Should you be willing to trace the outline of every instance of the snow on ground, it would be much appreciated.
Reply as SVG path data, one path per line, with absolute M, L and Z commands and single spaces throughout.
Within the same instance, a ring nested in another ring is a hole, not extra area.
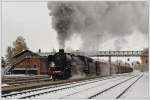
M 12 77 L 16 76 L 19 77 L 25 77 L 30 75 L 20 74 L 11 74 L 9 75 L 5 75 L 3 76 Z
M 121 98 L 124 99 L 138 99 L 136 98 L 141 99 L 148 99 L 149 97 L 149 74 L 148 73 L 144 73 L 143 77 L 135 83 L 132 87 L 127 90 L 129 91 L 125 91 L 127 92 L 123 95 L 122 96 Z
M 5 76 L 8 77 L 31 77 L 34 76 L 32 77 L 36 76 L 39 77 L 37 76 L 42 77 L 47 76 L 49 75 L 33 75 L 21 74 L 12 74 L 8 75 L 4 75 L 5 78 Z
M 121 94 L 119 93 L 121 93 L 127 88 L 140 77 L 140 75 L 137 77 L 135 77 L 125 82 L 124 83 L 117 86 L 113 88 L 108 91 L 105 92 L 100 95 L 96 96 L 97 97 L 93 99 L 114 99 L 118 96 Z
M 99 92 L 100 91 L 104 90 L 122 81 L 127 79 L 133 75 L 139 75 L 142 73 L 138 71 L 135 71 L 128 76 L 121 76 L 114 80 L 115 79 L 109 79 L 101 81 L 96 80 L 96 82 L 79 86 L 58 91 L 41 95 L 35 98 L 38 98 L 67 98 L 71 99 L 70 98 L 76 99 L 74 98 L 87 98 Z M 132 86 L 121 96 L 121 99 L 148 99 L 149 97 L 149 75 L 148 73 L 144 73 L 143 77 L 141 78 Z M 11 98 L 18 98 L 29 95 L 37 93 L 42 93 L 46 91 L 57 90 L 55 89 L 65 88 L 69 86 L 74 86 L 78 84 L 83 84 L 81 83 L 75 83 L 77 84 L 72 84 L 65 86 L 66 85 L 62 86 L 53 88 L 48 88 L 43 90 L 31 92 L 29 93 L 17 95 Z M 120 89 L 124 90 L 127 86 L 127 85 L 131 85 L 129 84 L 133 82 L 128 81 L 125 85 L 125 82 L 122 86 L 118 86 L 117 90 L 115 89 L 116 91 L 121 91 Z M 110 93 L 111 92 L 108 97 L 110 97 L 111 94 L 114 95 L 112 92 L 114 91 L 111 91 L 106 93 Z M 88 80 L 87 82 L 89 82 Z M 32 97 L 34 98 L 36 97 Z
M 75 98 L 73 99 L 78 98 L 84 98 L 85 96 L 85 98 L 89 96 L 87 95 L 91 95 L 91 93 L 95 92 L 90 90 L 93 89 L 95 89 L 97 87 L 105 84 L 112 81 L 116 81 L 121 79 L 125 77 L 123 75 L 122 77 L 118 77 L 116 78 L 110 79 L 99 81 L 93 83 L 87 84 L 80 86 L 75 87 L 63 90 L 64 91 L 59 91 L 48 94 L 42 95 L 37 98 L 54 98 L 52 99 L 57 98 L 62 98 L 60 99 L 64 98 L 68 98 L 66 99 L 71 98 L 71 97 L 72 93 L 74 95 L 78 95 L 78 94 L 81 96 L 73 96 L 72 98 Z M 88 92 L 86 91 L 91 92 L 88 94 L 83 92 Z M 80 95 L 81 94 L 83 95 Z
M 2 84 L 1 87 L 10 86 L 7 84 Z

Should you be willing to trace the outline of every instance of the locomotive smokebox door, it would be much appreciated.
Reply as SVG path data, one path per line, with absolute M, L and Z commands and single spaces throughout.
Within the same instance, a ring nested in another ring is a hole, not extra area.
M 49 62 L 54 61 L 54 59 L 53 55 L 49 55 L 48 58 L 48 62 L 51 63 Z

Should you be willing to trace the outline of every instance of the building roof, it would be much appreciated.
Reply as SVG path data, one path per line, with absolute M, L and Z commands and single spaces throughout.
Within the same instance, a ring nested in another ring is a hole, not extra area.
M 22 53 L 17 54 L 14 56 L 12 57 L 16 58 L 27 52 L 30 52 L 32 55 L 29 57 L 33 57 L 31 56 L 36 57 L 34 56 L 38 57 L 36 56 L 43 57 L 48 57 L 49 55 L 53 55 L 55 53 L 53 52 L 33 52 L 29 50 L 25 50 L 25 51 L 20 52 Z
M 15 58 L 16 58 L 27 52 L 29 52 L 34 56 L 39 56 L 37 54 L 29 50 L 25 50 L 19 53 L 12 57 Z

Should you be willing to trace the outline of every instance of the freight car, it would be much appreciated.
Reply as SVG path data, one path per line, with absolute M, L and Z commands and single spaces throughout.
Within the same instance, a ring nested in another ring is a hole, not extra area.
M 111 63 L 111 74 L 117 74 L 126 73 L 133 72 L 133 67 L 132 69 L 130 65 L 122 64 L 118 63 L 120 64 L 113 63 L 112 65 Z
M 68 79 L 75 75 L 79 75 L 90 76 L 105 76 L 110 75 L 111 71 L 113 71 L 113 73 L 118 73 L 131 72 L 133 68 L 124 66 L 120 68 L 120 66 L 118 69 L 118 66 L 112 66 L 115 68 L 109 68 L 109 64 L 107 63 L 96 61 L 95 61 L 91 58 L 85 56 L 70 54 L 72 53 L 65 53 L 63 49 L 60 49 L 59 52 L 58 52 L 53 55 L 49 55 L 48 58 L 48 67 L 49 65 L 48 73 L 54 80 L 57 79 Z

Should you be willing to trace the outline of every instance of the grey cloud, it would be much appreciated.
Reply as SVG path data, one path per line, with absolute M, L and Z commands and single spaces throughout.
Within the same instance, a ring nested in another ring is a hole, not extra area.
M 53 28 L 57 31 L 59 43 L 61 48 L 65 48 L 65 42 L 74 34 L 79 34 L 81 37 L 83 41 L 83 45 L 81 49 L 91 50 L 92 49 L 96 49 L 92 47 L 94 47 L 100 45 L 102 41 L 102 37 L 106 41 L 114 37 L 116 37 L 123 38 L 123 37 L 131 35 L 135 29 L 146 35 L 148 34 L 148 3 L 145 1 L 136 1 L 131 2 L 127 1 L 109 1 L 105 2 L 95 1 L 88 1 L 84 2 L 80 1 L 70 1 L 66 2 L 62 1 L 51 1 L 49 2 L 48 3 L 48 9 L 49 9 L 51 13 L 50 14 L 52 17 L 52 22 Z M 115 43 L 119 41 L 120 44 L 116 45 L 116 49 L 121 49 L 121 47 L 122 41 L 116 40 Z

